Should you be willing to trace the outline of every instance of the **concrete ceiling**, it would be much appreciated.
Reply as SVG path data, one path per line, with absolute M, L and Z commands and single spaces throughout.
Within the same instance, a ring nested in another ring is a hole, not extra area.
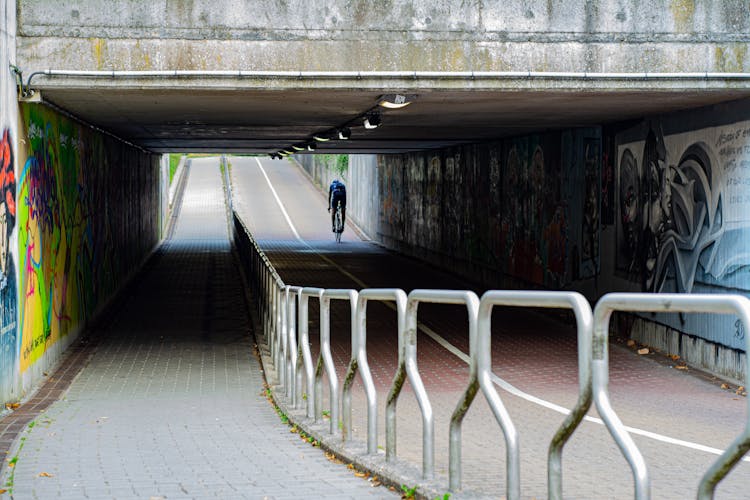
M 478 142 L 538 131 L 625 121 L 650 115 L 703 106 L 750 96 L 750 89 L 680 90 L 525 89 L 519 90 L 415 90 L 416 98 L 410 106 L 396 110 L 382 109 L 382 126 L 368 131 L 361 124 L 362 115 L 375 107 L 379 96 L 389 91 L 328 89 L 318 90 L 301 89 L 285 90 L 251 89 L 142 88 L 54 87 L 40 89 L 41 98 L 104 130 L 154 152 L 241 152 L 272 153 L 296 144 L 312 142 L 312 136 L 351 125 L 351 139 L 318 143 L 317 153 L 396 153 L 445 147 L 457 144 Z

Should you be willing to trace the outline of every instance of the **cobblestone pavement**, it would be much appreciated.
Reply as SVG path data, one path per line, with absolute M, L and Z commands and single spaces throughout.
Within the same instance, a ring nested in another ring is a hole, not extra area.
M 344 234 L 345 242 L 337 246 L 328 226 L 325 198 L 290 162 L 232 158 L 236 209 L 287 284 L 342 288 L 385 287 L 467 289 L 484 292 L 450 274 L 357 239 L 349 228 Z M 646 459 L 652 479 L 652 498 L 679 499 L 695 496 L 699 479 L 718 455 L 674 442 L 678 440 L 723 450 L 743 428 L 748 400 L 720 387 L 721 383 L 656 361 L 656 355 L 642 356 L 615 342 L 610 347 L 610 387 L 613 406 L 626 425 L 647 432 L 633 433 L 633 438 Z M 534 311 L 497 308 L 493 314 L 492 372 L 524 393 L 570 409 L 577 398 L 577 362 L 575 332 L 571 314 L 545 315 Z M 630 469 L 603 424 L 585 420 L 565 447 L 563 458 L 564 493 L 566 498 L 633 498 L 633 483 Z M 469 377 L 466 363 L 422 332 L 418 340 L 418 364 L 435 412 L 437 488 L 447 490 L 448 422 Z M 505 492 L 504 449 L 502 435 L 480 393 L 463 423 L 463 494 L 500 498 Z M 546 498 L 546 455 L 550 439 L 563 420 L 562 414 L 526 398 L 499 391 L 520 433 L 522 493 L 524 498 Z M 379 447 L 384 447 L 384 403 L 397 362 L 395 312 L 377 303 L 368 306 L 367 341 L 368 359 L 378 391 L 379 413 Z M 421 418 L 415 399 L 407 386 L 398 403 L 398 457 L 417 468 L 421 467 Z M 419 309 L 419 319 L 462 353 L 468 352 L 466 313 L 460 307 L 423 305 Z M 344 373 L 350 349 L 348 305 L 334 301 L 332 311 L 333 352 L 339 378 Z M 750 464 L 744 460 L 718 486 L 716 498 L 733 499 L 747 498 L 750 485 Z M 354 438 L 365 441 L 366 407 L 361 384 L 354 383 Z M 318 317 L 316 300 L 310 299 L 310 343 L 315 354 L 318 343 Z M 295 229 L 290 228 L 280 203 Z M 339 436 L 329 437 L 332 443 L 341 441 Z M 588 415 L 598 418 L 593 408 Z
M 84 498 L 157 498 L 394 498 L 394 493 L 355 476 L 346 466 L 326 460 L 322 450 L 309 445 L 282 423 L 264 396 L 263 374 L 255 355 L 243 290 L 229 244 L 218 158 L 194 159 L 173 239 L 162 245 L 99 338 L 92 357 L 60 399 L 27 425 L 11 452 L 18 462 L 3 471 L 2 484 L 15 499 Z

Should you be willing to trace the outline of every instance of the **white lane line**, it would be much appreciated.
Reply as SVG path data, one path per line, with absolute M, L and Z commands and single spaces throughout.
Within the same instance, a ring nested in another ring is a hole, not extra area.
M 294 235 L 300 242 L 305 243 L 305 242 L 300 236 L 294 225 L 291 220 L 284 206 L 271 182 L 259 159 L 256 156 L 255 159 L 259 167 L 267 182 L 270 189 L 281 211 Z
M 638 428 L 628 426 L 624 426 L 629 433 L 639 435 L 662 442 L 705 452 L 720 456 L 724 451 L 719 449 L 700 444 L 671 437 Z M 562 414 L 566 415 L 570 413 L 569 409 L 524 392 L 496 375 L 492 372 L 491 377 L 494 383 L 502 389 L 509 393 L 525 400 Z M 419 326 L 422 331 L 447 350 L 468 364 L 470 360 L 469 356 L 451 344 L 445 339 L 428 327 L 420 323 Z M 585 416 L 584 420 L 604 426 L 604 422 L 599 418 L 589 416 Z M 750 462 L 750 457 L 746 457 L 741 460 L 746 462 Z
M 630 433 L 642 436 L 662 442 L 674 445 L 705 452 L 716 455 L 720 455 L 725 451 L 719 449 L 663 435 L 634 427 L 625 426 L 626 430 Z M 565 415 L 570 413 L 569 409 L 524 392 L 493 373 L 491 377 L 494 383 L 499 387 L 509 393 L 530 402 Z M 288 223 L 298 240 L 314 251 L 322 259 L 363 288 L 369 288 L 368 285 L 341 267 L 337 263 L 326 256 L 318 252 L 304 240 L 298 234 L 259 160 L 255 158 L 267 181 Z M 470 360 L 469 356 L 451 344 L 429 327 L 420 322 L 417 327 L 447 350 L 469 365 Z M 584 420 L 601 425 L 605 424 L 600 418 L 585 416 Z M 750 457 L 745 457 L 741 461 L 750 462 Z M 395 310 L 393 304 L 386 302 L 385 304 Z

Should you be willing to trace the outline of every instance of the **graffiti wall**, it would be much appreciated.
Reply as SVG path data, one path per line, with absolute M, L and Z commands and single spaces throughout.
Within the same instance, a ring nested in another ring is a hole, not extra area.
M 47 355 L 52 347 L 71 339 L 141 263 L 159 240 L 160 189 L 158 156 L 143 153 L 81 125 L 41 105 L 28 104 L 21 107 L 27 152 L 17 179 L 16 221 L 18 228 L 20 301 L 18 311 L 20 332 L 19 369 L 26 385 L 33 383 L 25 374 L 44 357 L 44 365 L 52 362 Z
M 645 121 L 642 125 L 617 136 L 617 238 L 616 271 L 642 291 L 659 292 L 750 291 L 750 162 L 750 120 L 684 131 L 682 121 L 673 116 Z M 736 324 L 718 324 L 735 320 L 715 318 L 710 329 L 705 328 L 707 319 L 695 316 L 673 317 L 663 315 L 660 320 L 683 331 L 706 330 L 701 335 L 713 341 L 736 348 L 744 348 L 743 333 Z
M 18 109 L 14 76 L 7 68 L 15 55 L 15 40 L 16 22 L 15 1 L 0 0 L 0 67 L 7 69 L 0 72 L 0 267 L 0 410 L 5 402 L 18 400 L 20 392 L 18 372 L 18 323 L 17 318 L 18 298 L 17 275 L 18 271 L 17 232 L 17 181 L 16 183 Z
M 16 279 L 15 251 L 12 238 L 16 224 L 16 186 L 12 143 L 9 129 L 5 128 L 2 133 L 2 141 L 0 145 L 0 380 L 2 387 L 1 393 L 4 401 L 12 400 L 16 394 L 18 358 L 17 353 L 17 315 L 18 293 Z
M 578 129 L 560 133 L 527 136 L 483 145 L 466 146 L 444 151 L 379 157 L 379 187 L 381 195 L 379 238 L 390 246 L 409 249 L 420 256 L 454 263 L 462 261 L 466 272 L 492 286 L 492 277 L 506 275 L 537 285 L 557 288 L 578 280 L 591 277 L 599 272 L 601 134 L 599 129 Z

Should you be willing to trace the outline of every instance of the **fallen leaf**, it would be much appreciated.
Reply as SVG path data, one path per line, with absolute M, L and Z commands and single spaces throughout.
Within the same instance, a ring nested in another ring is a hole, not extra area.
M 7 492 L 7 490 L 5 489 L 0 489 L 0 495 L 1 495 Z
M 355 476 L 358 477 L 367 477 L 367 473 L 363 472 L 355 472 Z
M 18 403 L 6 403 L 5 405 L 6 409 L 11 410 L 12 410 L 16 409 L 20 407 L 20 404 Z
M 744 391 L 745 389 L 745 387 L 743 386 L 739 386 L 737 390 L 740 391 Z
M 729 389 L 729 388 L 728 384 L 724 383 L 721 384 L 721 389 Z
M 640 355 L 644 355 L 649 353 L 649 349 L 647 348 L 640 348 L 642 349 L 638 349 L 637 352 Z
M 381 481 L 375 480 L 371 482 L 371 486 L 374 487 L 378 487 L 382 485 Z
M 42 472 L 38 474 L 38 477 L 54 477 L 54 475 L 47 472 Z
M 626 345 L 630 347 L 632 347 L 637 343 L 633 340 L 631 339 L 627 341 Z
M 347 468 L 351 470 L 354 469 L 354 465 L 351 463 L 350 462 L 347 466 Z
M 669 358 L 674 361 L 675 361 L 681 358 L 679 357 L 681 356 L 675 354 L 669 355 Z
M 688 370 L 688 367 L 685 365 L 678 365 L 673 368 L 680 370 Z

